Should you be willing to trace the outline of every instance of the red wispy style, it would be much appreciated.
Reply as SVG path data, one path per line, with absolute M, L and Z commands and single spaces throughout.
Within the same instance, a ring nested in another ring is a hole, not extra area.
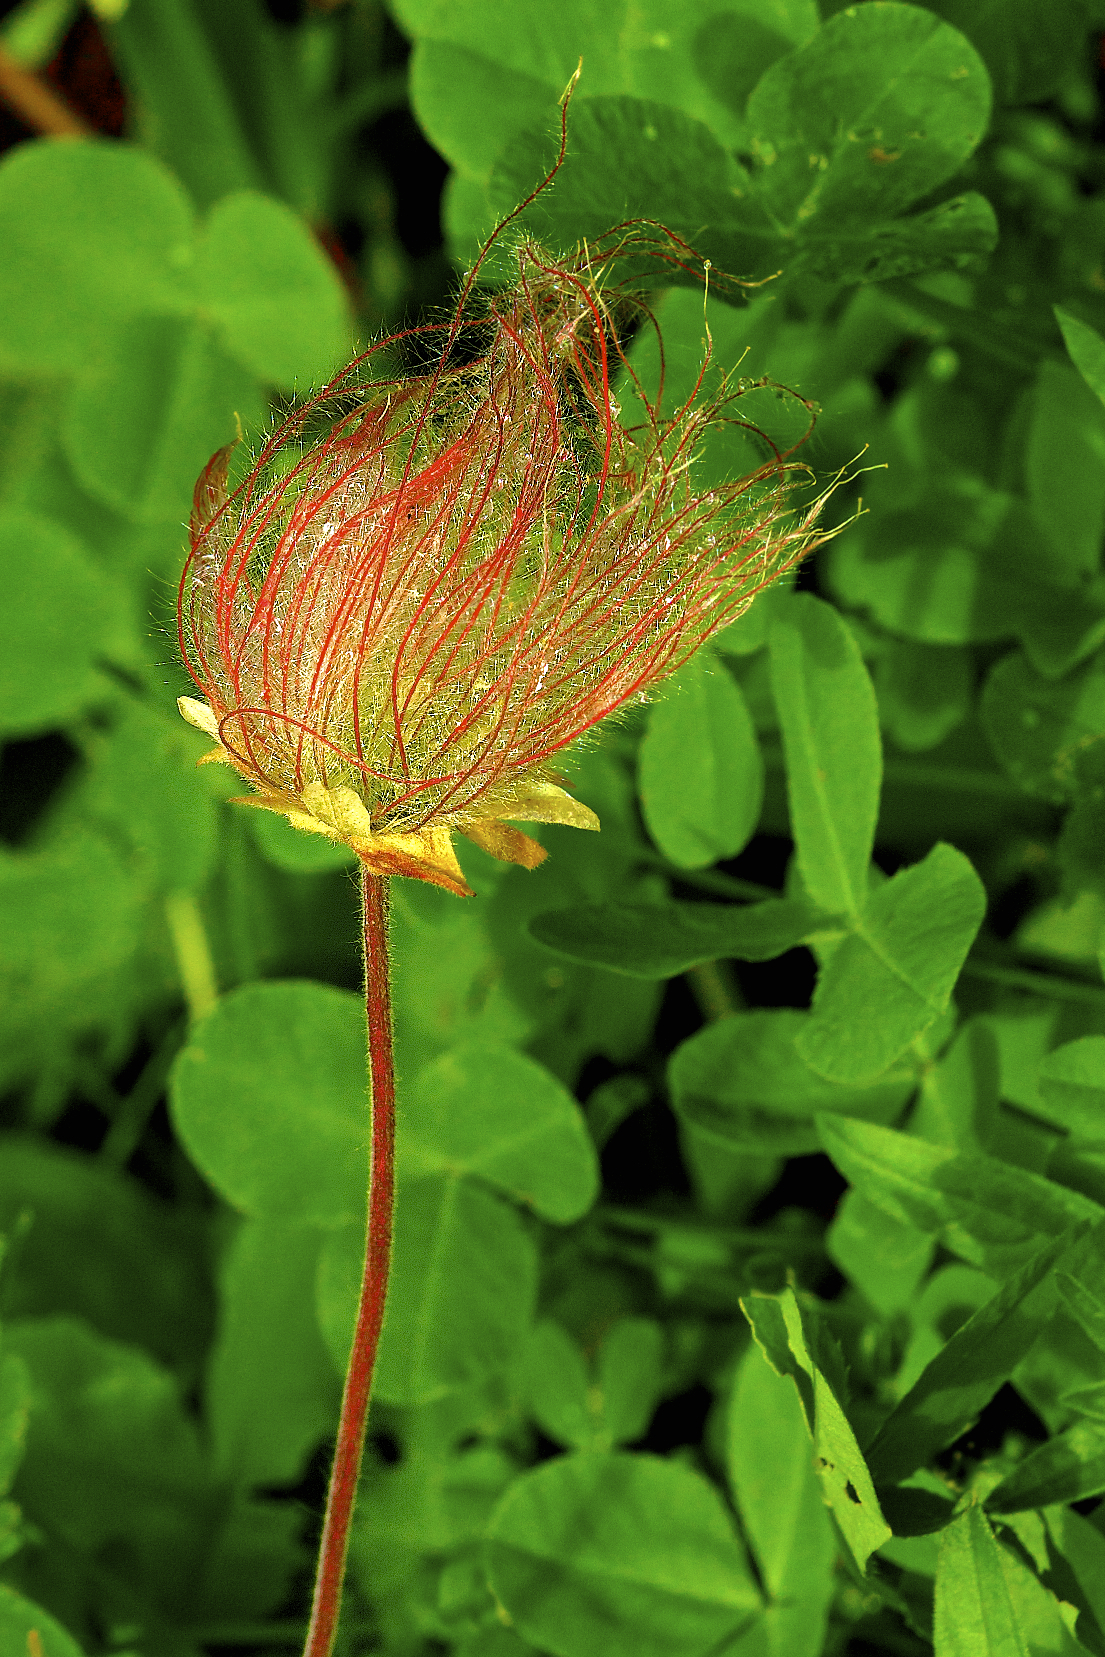
M 707 489 L 696 482 L 696 453 L 716 422 L 739 419 L 744 382 L 704 395 L 708 350 L 693 398 L 669 410 L 643 393 L 625 353 L 636 330 L 657 325 L 641 289 L 641 268 L 653 267 L 650 285 L 705 269 L 691 248 L 658 226 L 634 222 L 561 259 L 522 239 L 511 285 L 481 293 L 470 276 L 451 321 L 381 341 L 288 415 L 253 453 L 238 445 L 216 454 L 199 481 L 179 604 L 181 650 L 204 700 L 181 698 L 181 713 L 219 743 L 211 756 L 232 763 L 255 790 L 246 803 L 281 812 L 296 826 L 346 842 L 373 874 L 404 874 L 467 893 L 452 841 L 456 831 L 497 857 L 533 868 L 546 854 L 516 822 L 553 822 L 597 829 L 597 817 L 560 787 L 552 766 L 558 752 L 670 673 L 817 543 L 823 494 L 796 506 L 809 471 L 788 454 L 773 453 L 750 475 Z M 619 419 L 619 391 L 634 406 L 634 426 Z

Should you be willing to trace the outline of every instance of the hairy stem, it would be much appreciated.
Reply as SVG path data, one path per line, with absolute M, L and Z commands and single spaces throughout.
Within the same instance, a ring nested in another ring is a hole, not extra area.
M 371 1152 L 365 1261 L 354 1335 L 344 1389 L 304 1657 L 330 1657 L 338 1624 L 350 1524 L 354 1507 L 373 1372 L 385 1304 L 390 1256 L 394 1194 L 394 1083 L 388 961 L 388 891 L 386 878 L 377 878 L 364 867 L 362 877 L 366 1012 L 371 1094 Z

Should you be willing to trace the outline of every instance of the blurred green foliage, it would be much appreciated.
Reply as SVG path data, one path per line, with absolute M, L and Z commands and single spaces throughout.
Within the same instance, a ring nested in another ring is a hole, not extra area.
M 654 295 L 671 398 L 723 372 L 758 381 L 697 460 L 705 484 L 757 463 L 756 430 L 789 445 L 819 412 L 803 454 L 819 476 L 853 473 L 833 502 L 839 534 L 656 694 L 564 761 L 602 835 L 541 829 L 551 858 L 534 874 L 464 852 L 473 900 L 395 881 L 392 943 L 401 1122 L 395 1272 L 351 1558 L 342 1656 L 787 1657 L 1105 1655 L 1105 369 L 1105 145 L 1100 0 L 824 0 L 402 0 L 266 9 L 260 0 L 98 0 L 98 30 L 127 98 L 124 138 L 18 139 L 0 162 L 0 1232 L 0 1657 L 166 1657 L 297 1648 L 359 1274 L 367 1140 L 355 890 L 341 850 L 236 805 L 172 703 L 190 685 L 176 659 L 173 602 L 194 478 L 212 451 L 312 387 L 379 331 L 448 302 L 450 274 L 540 182 L 556 150 L 560 97 L 582 58 L 563 169 L 520 222 L 556 252 L 634 215 L 663 220 L 712 261 L 710 297 L 687 285 Z M 23 0 L 0 25 L 10 58 L 34 73 L 80 19 L 69 0 Z M 632 355 L 642 387 L 659 386 L 656 339 L 640 336 Z M 439 239 L 427 139 L 448 169 Z M 485 274 L 509 274 L 502 242 Z

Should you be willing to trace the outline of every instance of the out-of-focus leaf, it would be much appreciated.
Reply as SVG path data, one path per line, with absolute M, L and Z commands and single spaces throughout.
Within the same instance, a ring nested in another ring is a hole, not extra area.
M 195 1027 L 173 1070 L 171 1093 L 174 1120 L 189 1154 L 221 1193 L 244 1213 L 278 1222 L 335 1226 L 362 1219 L 365 1204 L 369 1116 L 365 1076 L 363 1009 L 358 997 L 314 982 L 275 982 L 246 985 L 222 999 L 211 1014 Z
M 524 1369 L 529 1406 L 541 1429 L 558 1442 L 580 1449 L 607 1449 L 643 1436 L 662 1387 L 663 1331 L 652 1319 L 620 1318 L 605 1335 L 594 1365 L 590 1367 L 578 1345 L 561 1325 L 547 1318 L 536 1325 L 525 1348 Z
M 806 1154 L 819 1144 L 814 1116 L 822 1110 L 891 1122 L 895 1118 L 915 1085 L 913 1070 L 906 1066 L 888 1072 L 870 1084 L 846 1085 L 830 1082 L 805 1065 L 796 1045 L 810 1015 L 786 1008 L 746 1012 L 708 1025 L 680 1045 L 668 1065 L 673 1106 L 682 1119 L 711 1138 L 736 1147 L 786 1155 Z
M 69 1633 L 49 1612 L 29 1601 L 10 1587 L 0 1584 L 0 1649 L 7 1647 L 14 1657 L 23 1657 L 24 1652 L 43 1657 L 84 1657 L 81 1649 Z M 37 1638 L 37 1651 L 32 1642 L 32 1636 Z
M 1029 1454 L 991 1493 L 987 1500 L 988 1508 L 997 1513 L 1012 1513 L 1059 1503 L 1066 1504 L 1105 1493 L 1105 1421 L 1089 1419 L 1076 1422 Z
M 1057 1288 L 1068 1308 L 1091 1339 L 1101 1351 L 1105 1353 L 1105 1286 L 1092 1286 L 1060 1271 L 1057 1276 Z
M 814 1466 L 807 1424 L 799 1398 L 789 1377 L 779 1376 L 753 1341 L 740 1364 L 728 1405 L 726 1443 L 728 1477 L 765 1585 L 772 1599 L 765 1612 L 768 1649 L 780 1657 L 817 1657 L 822 1649 L 829 1603 L 832 1599 L 835 1540 Z
M 756 734 L 741 689 L 722 665 L 702 652 L 676 674 L 652 707 L 638 758 L 642 811 L 652 837 L 668 858 L 681 867 L 696 868 L 739 854 L 756 828 L 763 796 L 763 763 Z
M 644 1435 L 663 1388 L 664 1331 L 660 1324 L 650 1318 L 624 1317 L 615 1322 L 605 1335 L 599 1349 L 596 1369 L 597 1389 L 602 1402 L 602 1417 L 604 1428 L 612 1444 L 630 1443 Z
M 185 1413 L 176 1380 L 138 1349 L 105 1340 L 74 1319 L 34 1319 L 8 1325 L 4 1340 L 29 1366 L 35 1390 L 25 1457 L 14 1491 L 29 1518 L 60 1538 L 78 1555 L 114 1549 L 129 1559 L 131 1572 L 155 1586 L 160 1606 L 176 1621 L 207 1616 L 265 1616 L 283 1599 L 300 1556 L 292 1541 L 295 1524 L 260 1503 L 231 1508 L 206 1465 L 195 1422 Z
M 210 768 L 197 774 L 196 760 L 205 747 L 172 710 L 155 710 L 144 704 L 134 703 L 126 707 L 108 734 L 96 733 L 87 746 L 90 768 L 82 803 L 95 821 L 114 836 L 122 836 L 134 847 L 150 877 L 164 893 L 195 890 L 209 873 L 216 858 L 219 826 L 217 798 L 226 775 Z
M 31 1399 L 31 1379 L 24 1360 L 16 1353 L 0 1353 L 0 1495 L 6 1494 L 23 1457 Z
M 1105 734 L 1105 672 L 1096 660 L 1059 680 L 1048 680 L 1034 670 L 1023 653 L 1013 652 L 994 665 L 985 683 L 980 709 L 990 741 L 999 760 L 1023 789 L 1059 804 L 1069 799 L 1077 786 L 1080 767 L 1092 761 Z
M 1081 0 L 989 0 L 931 0 L 928 8 L 962 31 L 977 49 L 989 70 L 996 100 L 1006 104 L 1037 103 L 1049 97 L 1075 71 L 1079 50 L 1089 19 Z
M 971 703 L 971 661 L 963 647 L 941 647 L 908 640 L 894 640 L 875 666 L 875 682 L 882 725 L 898 747 L 910 752 L 922 752 L 941 743 L 965 718 Z
M 576 1448 L 583 1448 L 591 1444 L 595 1436 L 595 1413 L 591 1405 L 587 1362 L 577 1343 L 562 1325 L 550 1319 L 543 1319 L 535 1325 L 526 1345 L 523 1367 L 525 1391 L 529 1410 L 542 1430 L 556 1442 Z
M 986 1156 L 962 1154 L 871 1123 L 826 1116 L 817 1120 L 825 1150 L 850 1183 L 896 1218 L 932 1235 L 963 1259 L 1001 1279 L 1017 1270 L 1038 1251 L 1042 1241 L 1057 1237 L 1078 1221 L 1100 1221 L 1105 1211 L 1093 1200 L 1036 1174 Z
M 904 1480 L 967 1429 L 1050 1323 L 1056 1304 L 1055 1272 L 1057 1261 L 1072 1262 L 1087 1256 L 1083 1240 L 1060 1237 L 1025 1265 L 951 1337 L 882 1425 L 866 1451 L 873 1476 L 879 1483 L 893 1484 Z
M 810 897 L 829 913 L 858 913 L 866 897 L 868 868 L 878 809 L 881 775 L 881 751 L 875 693 L 851 632 L 830 605 L 804 592 L 774 618 L 770 636 L 772 683 L 786 751 L 788 797 L 799 870 Z
M 0 280 L 0 359 L 9 369 L 70 374 L 97 342 L 105 325 L 136 315 L 180 315 L 189 308 L 186 273 L 194 231 L 192 208 L 179 184 L 157 161 L 137 148 L 115 143 L 58 144 L 47 141 L 12 148 L 0 168 L 0 241 L 6 250 Z
M 1051 1542 L 1069 1566 L 1100 1627 L 1105 1625 L 1105 1536 L 1090 1522 L 1068 1506 L 1058 1504 L 1045 1510 L 1043 1515 Z
M 810 1019 L 797 1040 L 801 1056 L 813 1068 L 833 1080 L 845 1083 L 868 1080 L 883 1072 L 946 1010 L 962 964 L 983 918 L 986 901 L 985 889 L 967 858 L 951 846 L 939 844 L 921 862 L 897 874 L 870 895 L 852 933 L 837 947 L 818 980 Z M 878 1020 L 870 1017 L 873 1006 L 880 1008 Z
M 200 305 L 217 326 L 228 353 L 259 378 L 285 387 L 311 385 L 333 371 L 350 353 L 352 343 L 347 299 L 336 269 L 298 216 L 282 203 L 251 190 L 226 195 L 209 213 L 198 247 L 195 275 Z
M 487 53 L 494 41 L 481 41 L 478 51 L 446 39 L 422 38 L 416 40 L 410 63 L 410 89 L 412 106 L 428 136 L 442 154 L 468 177 L 486 179 L 495 159 L 517 132 L 554 122 L 557 100 L 562 88 L 517 68 L 507 68 Z
M 529 931 L 541 943 L 574 960 L 606 967 L 630 976 L 651 979 L 671 978 L 702 962 L 730 958 L 755 961 L 772 959 L 803 942 L 809 934 L 826 926 L 828 919 L 811 905 L 794 900 L 770 899 L 746 906 L 694 903 L 640 905 L 604 904 L 547 912 L 531 919 Z
M 313 1306 L 320 1238 L 315 1228 L 294 1228 L 261 1219 L 244 1222 L 222 1266 L 220 1323 L 208 1370 L 206 1400 L 215 1455 L 219 1468 L 244 1487 L 292 1484 L 301 1476 L 306 1455 L 333 1428 L 339 1401 L 336 1372 L 320 1335 Z
M 68 1315 L 83 1318 L 105 1336 L 148 1349 L 162 1362 L 193 1371 L 210 1338 L 211 1294 L 200 1245 L 203 1234 L 191 1216 L 155 1199 L 138 1181 L 93 1156 L 25 1134 L 6 1134 L 0 1155 L 0 1231 L 18 1235 L 18 1243 L 4 1263 L 4 1313 L 11 1318 Z
M 580 1218 L 594 1202 L 599 1184 L 597 1157 L 578 1104 L 551 1074 L 525 1056 L 505 1048 L 470 1044 L 453 1048 L 421 1072 L 404 1101 L 400 1118 L 398 1154 L 401 1166 L 410 1177 L 427 1171 L 479 1177 L 517 1201 L 527 1203 L 545 1218 L 564 1225 Z
M 1097 330 L 1056 305 L 1054 311 L 1071 359 L 1089 388 L 1105 403 L 1105 341 Z
M 919 1102 L 910 1122 L 910 1131 L 919 1137 L 963 1151 L 994 1151 L 997 1133 L 1001 1077 L 1000 1053 L 993 1031 L 979 1019 L 969 1021 L 961 1027 L 948 1051 L 923 1076 Z
M 1105 525 L 1105 408 L 1083 378 L 1065 363 L 1042 362 L 1032 397 L 1027 444 L 1026 469 L 1029 503 L 1050 563 L 1060 579 L 1071 584 L 1096 572 Z
M 378 1397 L 397 1404 L 420 1405 L 440 1399 L 506 1367 L 519 1351 L 533 1313 L 537 1280 L 537 1249 L 514 1208 L 473 1181 L 446 1173 L 400 1181 L 386 1313 L 374 1382 Z M 339 1373 L 347 1366 L 363 1267 L 364 1233 L 362 1225 L 335 1228 L 324 1241 L 319 1267 L 318 1304 L 320 1322 Z
M 701 1475 L 674 1462 L 643 1455 L 584 1453 L 555 1459 L 522 1475 L 507 1489 L 487 1528 L 486 1559 L 492 1591 L 525 1638 L 560 1657 L 591 1657 L 600 1650 L 615 1657 L 669 1657 L 675 1649 L 689 1657 L 701 1657 L 749 1621 L 761 1605 L 744 1553 L 718 1493 Z
M 44 517 L 12 506 L 0 508 L 0 574 L 5 599 L 0 611 L 0 726 L 7 734 L 38 733 L 75 716 L 96 697 L 105 695 L 109 682 L 100 669 L 122 645 L 128 657 L 132 651 L 126 594 L 93 560 L 70 531 Z
M 126 319 L 103 334 L 88 354 L 70 396 L 62 427 L 63 446 L 77 476 L 93 496 L 122 513 L 144 521 L 186 518 L 196 477 L 214 450 L 235 438 L 235 413 L 245 424 L 260 418 L 263 408 L 256 381 L 217 345 L 197 321 L 173 316 L 140 316 Z
M 1105 1141 L 1105 1036 L 1085 1036 L 1055 1049 L 1044 1058 L 1039 1071 L 1039 1093 L 1045 1113 L 1076 1139 L 1097 1143 Z
M 909 1306 L 932 1260 L 935 1245 L 931 1236 L 887 1214 L 859 1190 L 848 1190 L 838 1207 L 826 1239 L 831 1259 L 885 1317 Z
M 111 986 L 112 976 L 133 953 L 137 944 L 140 894 L 124 861 L 104 838 L 80 825 L 60 843 L 35 852 L 12 852 L 0 847 L 0 1028 L 4 1033 L 5 1061 L 17 1063 L 20 1044 L 32 1027 L 48 1027 L 55 1037 L 59 1030 L 80 1029 L 101 984 Z
M 997 490 L 973 474 L 950 470 L 926 481 L 909 503 L 881 505 L 875 492 L 871 514 L 847 530 L 831 552 L 832 589 L 849 604 L 867 611 L 883 626 L 912 641 L 933 646 L 953 646 L 1015 635 L 1019 614 L 996 584 L 990 552 L 1000 547 L 1003 570 L 1007 569 L 1011 527 L 1017 528 L 1027 516 L 1008 493 Z M 1036 531 L 1031 531 L 1032 553 L 1036 556 Z
M 356 863 L 355 854 L 342 843 L 332 841 L 320 835 L 303 832 L 294 828 L 285 817 L 272 812 L 259 810 L 250 813 L 249 826 L 262 855 L 276 867 L 290 873 L 328 873 L 350 868 Z

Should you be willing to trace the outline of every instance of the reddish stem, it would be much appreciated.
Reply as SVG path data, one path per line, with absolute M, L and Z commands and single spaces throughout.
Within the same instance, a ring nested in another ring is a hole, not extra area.
M 388 879 L 375 876 L 366 867 L 362 869 L 363 924 L 368 1051 L 371 1086 L 371 1151 L 365 1260 L 356 1324 L 345 1383 L 316 1575 L 311 1617 L 303 1657 L 330 1657 L 338 1624 L 351 1518 L 355 1502 L 374 1365 L 384 1312 L 390 1256 L 394 1197 L 394 1083 L 388 961 Z

